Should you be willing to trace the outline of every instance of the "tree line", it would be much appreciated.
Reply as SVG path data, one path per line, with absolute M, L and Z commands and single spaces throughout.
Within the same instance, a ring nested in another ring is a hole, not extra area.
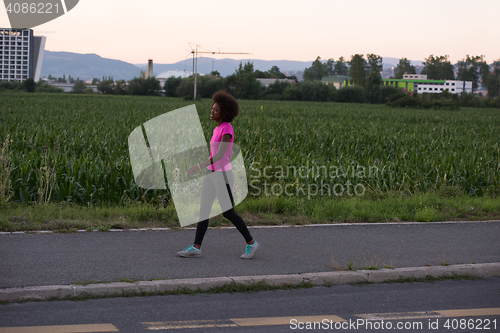
M 423 68 L 420 74 L 426 74 L 428 80 L 452 80 L 471 81 L 473 90 L 477 89 L 480 84 L 487 89 L 489 93 L 488 97 L 494 98 L 500 95 L 500 59 L 496 60 L 489 66 L 484 59 L 485 55 L 477 56 L 472 56 L 468 55 L 456 64 L 457 74 L 455 78 L 455 66 L 448 60 L 449 56 L 437 56 L 431 55 L 422 63 Z M 312 66 L 306 69 L 303 76 L 305 80 L 321 80 L 322 77 L 333 75 L 347 75 L 351 77 L 351 83 L 362 86 L 366 84 L 370 73 L 376 74 L 382 72 L 382 58 L 374 54 L 368 54 L 365 59 L 363 54 L 356 54 L 351 56 L 351 61 L 346 61 L 342 56 L 336 61 L 330 59 L 325 62 L 321 62 L 319 57 L 313 62 Z M 405 73 L 412 74 L 417 74 L 416 69 L 407 58 L 401 58 L 394 70 L 394 79 L 402 79 Z
M 303 75 L 304 81 L 298 82 L 295 77 L 288 77 L 275 65 L 268 71 L 255 70 L 252 62 L 241 63 L 232 75 L 223 78 L 215 71 L 208 75 L 197 76 L 197 95 L 201 98 L 209 98 L 218 90 L 223 89 L 240 99 L 259 99 L 305 101 L 326 101 L 372 103 L 393 103 L 395 97 L 402 98 L 402 90 L 382 85 L 381 72 L 383 68 L 381 56 L 373 54 L 354 54 L 348 62 L 342 56 L 335 62 L 332 58 L 323 63 L 319 55 L 310 67 L 305 69 Z M 92 82 L 101 93 L 119 95 L 156 95 L 163 94 L 169 97 L 181 97 L 191 100 L 194 94 L 194 76 L 185 78 L 175 77 L 168 78 L 162 87 L 156 78 L 135 78 L 128 82 L 121 80 L 116 81 L 111 77 L 95 78 Z M 473 89 L 477 89 L 480 84 L 488 89 L 489 99 L 500 98 L 500 59 L 489 65 L 484 61 L 484 56 L 468 56 L 456 64 L 457 80 L 472 81 Z M 421 74 L 427 74 L 428 80 L 455 80 L 455 67 L 446 56 L 438 56 L 430 55 L 423 63 Z M 40 81 L 36 83 L 27 80 L 23 82 L 0 82 L 0 89 L 55 92 L 61 91 Z M 345 75 L 350 77 L 349 85 L 338 90 L 321 82 L 322 78 L 331 75 Z M 407 58 L 402 58 L 394 71 L 394 79 L 402 78 L 404 73 L 416 74 L 416 69 Z M 72 93 L 93 93 L 92 88 L 87 87 L 84 82 L 78 79 L 70 78 L 74 82 Z M 269 78 L 282 79 L 264 88 L 257 78 Z M 62 79 L 50 77 L 58 82 Z M 62 80 L 66 80 L 64 74 Z

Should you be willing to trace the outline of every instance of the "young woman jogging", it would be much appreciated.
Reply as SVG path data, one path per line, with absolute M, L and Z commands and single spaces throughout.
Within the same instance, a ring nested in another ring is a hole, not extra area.
M 234 176 L 231 168 L 230 159 L 232 151 L 232 145 L 234 141 L 234 133 L 233 128 L 230 123 L 239 113 L 239 106 L 235 98 L 221 89 L 212 96 L 213 101 L 210 119 L 215 121 L 216 123 L 210 143 L 210 158 L 199 164 L 191 167 L 185 172 L 191 176 L 199 172 L 205 172 L 201 189 L 200 212 L 199 220 L 193 245 L 179 252 L 178 255 L 182 257 L 197 257 L 201 256 L 201 245 L 209 223 L 209 217 L 214 200 L 216 195 L 223 212 L 223 216 L 231 221 L 242 235 L 247 243 L 245 253 L 240 257 L 244 259 L 252 259 L 260 245 L 252 237 L 243 219 L 235 212 L 232 191 L 234 184 Z

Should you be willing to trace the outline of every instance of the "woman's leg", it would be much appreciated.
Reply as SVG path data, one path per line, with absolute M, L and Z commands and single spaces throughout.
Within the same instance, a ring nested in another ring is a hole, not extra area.
M 224 183 L 225 186 L 219 185 L 217 187 L 218 198 L 220 198 L 219 193 L 227 193 L 229 197 L 231 206 L 225 207 L 221 207 L 224 211 L 222 215 L 233 223 L 233 224 L 242 235 L 247 243 L 252 243 L 253 239 L 243 219 L 235 212 L 234 207 L 234 201 L 232 193 L 232 189 L 234 185 L 234 176 L 231 170 L 227 171 L 223 171 Z M 228 207 L 230 209 L 224 209 Z
M 216 192 L 216 188 L 210 173 L 207 173 L 203 179 L 202 190 L 201 188 L 200 210 L 200 214 L 199 218 L 200 222 L 197 223 L 197 226 L 194 244 L 197 248 L 201 247 L 202 242 L 205 234 L 208 228 L 209 222 L 209 217 L 215 197 Z

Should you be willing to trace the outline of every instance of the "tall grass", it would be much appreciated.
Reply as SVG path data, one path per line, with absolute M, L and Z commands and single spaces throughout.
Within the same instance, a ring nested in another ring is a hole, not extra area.
M 12 142 L 11 136 L 7 134 L 5 141 L 0 141 L 0 204 L 4 204 L 8 202 L 12 196 L 11 189 L 11 184 L 10 173 L 12 169 L 12 160 L 10 151 L 9 147 Z
M 281 189 L 286 186 L 294 196 L 303 194 L 298 189 L 305 186 L 314 186 L 325 193 L 335 185 L 361 184 L 367 191 L 384 193 L 388 191 L 423 192 L 448 187 L 458 188 L 471 195 L 480 195 L 488 189 L 498 190 L 500 186 L 500 117 L 499 110 L 464 108 L 458 111 L 414 110 L 391 108 L 379 105 L 302 102 L 252 101 L 241 100 L 241 115 L 233 123 L 236 141 L 242 148 L 249 182 L 254 181 L 249 193 L 255 195 L 274 185 L 274 195 L 287 196 Z M 182 99 L 128 96 L 85 96 L 17 93 L 1 93 L 0 98 L 0 142 L 4 141 L 9 134 L 12 140 L 11 151 L 13 169 L 10 173 L 12 200 L 24 203 L 38 201 L 43 183 L 39 169 L 53 168 L 53 191 L 46 194 L 45 200 L 70 202 L 86 205 L 102 203 L 123 204 L 132 201 L 163 201 L 169 199 L 169 191 L 145 191 L 135 185 L 128 155 L 127 137 L 132 130 L 146 121 L 164 113 L 193 103 Z M 207 143 L 210 139 L 214 124 L 209 120 L 210 100 L 196 103 Z M 57 162 L 55 151 L 58 146 Z M 50 188 L 50 182 L 44 189 Z

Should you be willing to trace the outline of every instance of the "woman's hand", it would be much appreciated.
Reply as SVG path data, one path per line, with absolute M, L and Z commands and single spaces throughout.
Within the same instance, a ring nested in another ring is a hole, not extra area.
M 196 166 L 193 166 L 186 170 L 186 173 L 190 175 L 194 175 L 199 172 L 201 171 L 201 167 L 198 165 L 194 165 Z

